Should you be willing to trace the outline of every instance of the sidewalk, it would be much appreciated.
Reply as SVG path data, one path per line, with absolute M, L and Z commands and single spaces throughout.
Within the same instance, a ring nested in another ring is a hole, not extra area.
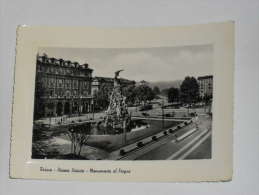
M 99 112 L 97 113 L 91 113 L 83 114 L 75 116 L 70 116 L 66 115 L 58 117 L 49 117 L 41 119 L 34 121 L 35 124 L 41 124 L 53 126 L 67 125 L 75 123 L 85 122 L 90 121 L 101 119 L 103 119 L 105 115 L 105 112 Z

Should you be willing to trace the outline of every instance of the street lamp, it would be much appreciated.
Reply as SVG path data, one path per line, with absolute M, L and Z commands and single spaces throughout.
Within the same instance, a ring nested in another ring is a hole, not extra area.
M 162 100 L 162 106 L 161 104 L 162 114 L 162 131 L 164 128 L 164 100 Z
M 93 121 L 94 119 L 94 100 L 93 98 L 91 103 L 92 105 L 92 111 Z
M 127 139 L 127 128 L 126 130 L 127 126 L 127 122 L 125 118 L 122 123 L 123 133 L 122 140 L 124 141 L 122 141 L 124 145 L 126 145 Z

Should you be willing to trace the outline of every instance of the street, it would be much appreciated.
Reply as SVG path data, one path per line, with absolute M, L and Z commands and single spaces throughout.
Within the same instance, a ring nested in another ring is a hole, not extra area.
M 128 154 L 123 157 L 118 159 L 125 160 L 165 160 L 188 159 L 207 159 L 211 158 L 211 137 L 212 133 L 211 128 L 211 116 L 204 114 L 202 114 L 197 117 L 198 118 L 188 125 L 182 127 L 174 133 L 162 136 L 161 137 L 161 133 L 155 136 L 160 137 L 157 141 L 149 141 L 150 138 L 146 138 L 141 141 L 144 143 L 148 143 L 144 147 L 131 150 Z M 125 151 L 129 151 L 132 146 L 127 146 L 123 148 Z M 119 152 L 118 151 L 114 151 L 113 155 Z
M 137 158 L 136 160 L 163 160 L 190 159 L 206 159 L 211 158 L 211 150 L 210 152 L 211 144 L 211 132 L 205 132 L 201 130 L 198 130 L 198 131 L 192 134 L 192 135 L 185 139 L 179 142 L 174 142 L 176 141 L 172 140 L 161 146 Z

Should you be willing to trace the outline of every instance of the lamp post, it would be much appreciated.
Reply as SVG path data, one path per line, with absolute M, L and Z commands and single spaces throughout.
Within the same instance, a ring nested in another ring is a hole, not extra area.
M 164 100 L 162 100 L 162 106 L 161 104 L 162 114 L 162 131 L 164 128 Z
M 123 139 L 122 137 L 123 141 L 123 144 L 126 145 L 127 137 L 127 133 L 126 124 L 127 122 L 125 118 L 122 123 L 123 131 Z
M 92 102 L 92 115 L 94 121 L 94 100 L 93 98 L 91 104 Z

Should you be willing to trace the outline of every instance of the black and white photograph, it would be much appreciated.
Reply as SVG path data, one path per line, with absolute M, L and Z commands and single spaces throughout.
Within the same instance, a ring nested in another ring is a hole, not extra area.
M 40 47 L 35 58 L 36 75 L 35 79 L 34 102 L 31 159 L 89 160 L 195 160 L 212 158 L 212 143 L 213 131 L 212 127 L 213 115 L 213 44 L 205 44 L 203 45 L 192 45 L 169 47 L 130 48 L 74 48 L 52 47 Z
M 10 176 L 14 178 L 26 178 L 97 181 L 130 181 L 134 182 L 147 181 L 165 182 L 198 181 L 229 181 L 232 177 L 233 81 L 234 49 L 234 22 L 223 23 L 154 28 L 115 28 L 65 27 L 20 27 L 17 31 L 17 50 L 13 106 L 10 169 Z
M 225 195 L 259 195 L 259 153 L 255 151 L 259 146 L 259 125 L 258 121 L 259 109 L 259 52 L 259 0 L 244 1 L 222 0 L 195 1 L 181 0 L 150 1 L 146 0 L 134 1 L 96 1 L 86 0 L 70 1 L 0 0 L 0 23 L 2 27 L 0 31 L 0 75 L 0 105 L 2 111 L 0 118 L 0 155 L 0 195 L 47 195 L 117 194 L 130 195 L 136 194 L 145 195 L 187 195 L 191 194 L 210 195 L 220 194 Z

